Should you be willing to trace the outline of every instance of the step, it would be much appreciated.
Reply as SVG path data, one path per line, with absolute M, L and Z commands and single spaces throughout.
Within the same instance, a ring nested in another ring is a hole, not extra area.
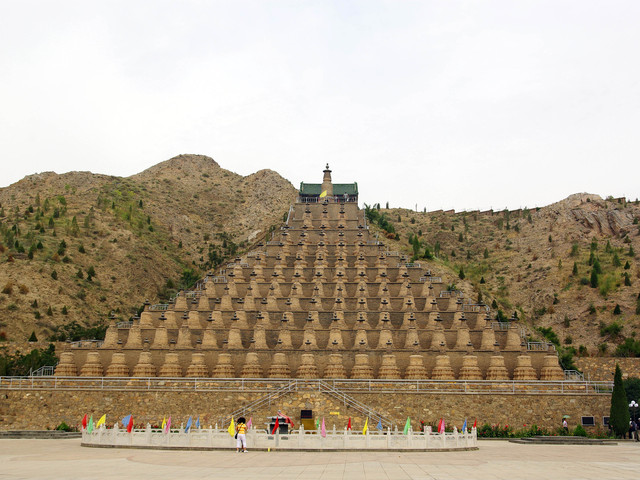
M 594 439 L 585 437 L 573 436 L 538 436 L 534 437 L 526 437 L 513 439 L 509 439 L 509 442 L 514 443 L 521 444 L 572 445 L 617 445 L 617 441 L 610 439 Z
M 0 439 L 17 439 L 21 438 L 28 439 L 57 439 L 80 438 L 82 433 L 78 432 L 69 432 L 53 430 L 10 430 L 6 431 L 0 431 Z

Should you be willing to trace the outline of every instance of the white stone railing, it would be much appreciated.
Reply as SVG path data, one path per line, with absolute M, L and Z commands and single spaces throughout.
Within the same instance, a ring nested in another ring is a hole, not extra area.
M 432 432 L 431 427 L 425 427 L 425 432 L 415 432 L 410 429 L 407 434 L 389 429 L 382 431 L 375 430 L 375 426 L 364 435 L 359 431 L 336 430 L 335 426 L 323 436 L 317 431 L 306 431 L 301 427 L 286 434 L 277 433 L 272 435 L 265 429 L 250 428 L 247 434 L 247 449 L 268 450 L 374 450 L 378 451 L 391 450 L 411 450 L 415 451 L 436 450 L 456 450 L 477 449 L 477 431 L 473 428 L 468 433 L 459 433 L 455 427 L 453 432 L 439 433 Z M 225 428 L 197 428 L 185 433 L 183 427 L 166 433 L 159 429 L 152 429 L 150 425 L 143 429 L 134 429 L 130 433 L 116 426 L 112 429 L 108 429 L 103 426 L 89 433 L 83 429 L 82 434 L 82 445 L 96 447 L 149 447 L 185 449 L 186 448 L 235 449 L 236 441 Z
M 377 379 L 299 379 L 207 378 L 192 378 L 182 377 L 174 378 L 152 377 L 72 377 L 46 376 L 44 377 L 0 377 L 0 390 L 67 390 L 156 391 L 245 392 L 266 394 L 285 387 L 293 391 L 311 390 L 318 391 L 329 388 L 348 394 L 389 393 L 411 394 L 424 393 L 489 394 L 515 394 L 534 395 L 538 394 L 575 395 L 611 394 L 613 382 L 599 381 L 560 381 L 474 380 L 399 380 Z

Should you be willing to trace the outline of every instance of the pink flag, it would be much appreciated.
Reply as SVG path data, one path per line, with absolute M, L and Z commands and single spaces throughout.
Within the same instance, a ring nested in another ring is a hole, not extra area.
M 441 418 L 438 427 L 438 432 L 441 434 L 445 433 L 445 422 L 443 418 Z
M 249 429 L 250 429 L 252 425 L 252 418 L 251 416 L 248 422 L 247 421 L 246 428 Z
M 171 425 L 171 416 L 170 416 L 167 422 L 165 428 L 165 432 L 163 433 L 169 433 Z
M 325 421 L 323 416 L 321 427 L 321 431 L 320 433 L 323 438 L 327 436 L 326 435 Z

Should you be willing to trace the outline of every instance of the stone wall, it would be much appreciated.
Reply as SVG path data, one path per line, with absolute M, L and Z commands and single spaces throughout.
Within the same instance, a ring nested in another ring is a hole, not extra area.
M 120 391 L 0 390 L 0 430 L 54 428 L 63 421 L 72 426 L 78 425 L 85 412 L 97 419 L 106 412 L 109 425 L 129 414 L 133 415 L 136 425 L 159 424 L 164 416 L 172 416 L 174 426 L 184 423 L 190 415 L 200 416 L 201 424 L 208 426 L 216 423 L 219 418 L 259 398 L 261 394 L 181 391 L 131 392 Z M 477 418 L 479 424 L 507 424 L 516 428 L 533 424 L 549 428 L 559 427 L 563 415 L 570 415 L 571 426 L 580 422 L 580 416 L 594 416 L 597 425 L 602 425 L 602 416 L 609 416 L 610 395 L 491 394 L 389 393 L 384 394 L 352 394 L 354 398 L 393 421 L 402 429 L 408 415 L 415 426 L 421 420 L 432 424 L 442 417 L 449 423 L 460 427 L 465 418 L 472 422 Z M 333 397 L 316 391 L 299 391 L 286 394 L 272 404 L 247 413 L 259 427 L 263 425 L 267 417 L 280 409 L 299 423 L 301 409 L 311 409 L 317 418 L 325 418 L 327 428 L 344 428 L 350 416 L 355 429 L 361 429 L 365 419 L 359 412 Z
M 631 377 L 640 377 L 640 358 L 623 358 L 601 357 L 581 357 L 575 359 L 576 366 L 584 373 L 586 379 L 588 378 L 593 381 L 613 381 L 613 377 L 616 363 L 619 364 L 624 378 Z

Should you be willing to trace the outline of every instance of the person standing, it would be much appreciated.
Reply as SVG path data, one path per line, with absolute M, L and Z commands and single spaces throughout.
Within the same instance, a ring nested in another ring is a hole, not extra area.
M 562 423 L 562 427 L 565 434 L 568 434 L 568 423 L 566 419 L 567 418 L 564 418 Z
M 246 421 L 244 417 L 239 417 L 236 424 L 236 431 L 237 447 L 236 452 L 239 452 L 241 448 L 243 453 L 247 453 L 246 444 L 246 432 L 247 428 L 245 423 Z

